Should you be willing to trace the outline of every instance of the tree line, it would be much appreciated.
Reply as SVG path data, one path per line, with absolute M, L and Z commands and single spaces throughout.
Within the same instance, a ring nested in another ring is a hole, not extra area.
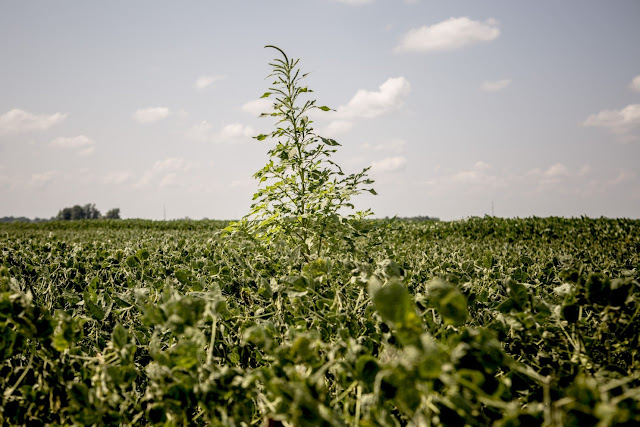
M 94 205 L 90 203 L 83 206 L 79 205 L 75 205 L 71 207 L 66 207 L 60 210 L 57 215 L 49 219 L 39 218 L 31 219 L 24 217 L 12 217 L 14 216 L 0 218 L 0 222 L 43 222 L 55 220 L 73 220 L 96 219 L 121 219 L 120 214 L 120 208 L 109 209 L 104 216 Z

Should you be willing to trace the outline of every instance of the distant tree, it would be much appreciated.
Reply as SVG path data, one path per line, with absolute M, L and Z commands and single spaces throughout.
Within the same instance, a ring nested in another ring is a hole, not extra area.
M 83 206 L 75 205 L 72 207 L 67 207 L 61 210 L 56 217 L 56 219 L 61 220 L 70 220 L 93 219 L 98 219 L 102 217 L 100 212 L 96 209 L 95 204 L 87 204 Z
M 30 222 L 32 221 L 28 218 L 24 217 L 15 217 L 11 216 L 9 217 L 4 217 L 0 218 L 0 223 L 4 223 L 21 222 Z
M 120 216 L 120 209 L 118 208 L 113 208 L 107 212 L 104 218 L 109 219 L 121 219 Z
M 84 212 L 84 218 L 82 219 L 98 219 L 102 217 L 100 211 L 96 209 L 95 204 L 87 204 L 82 208 Z
M 85 219 L 85 210 L 79 205 L 74 205 L 71 209 L 71 220 L 76 220 Z
M 56 219 L 61 220 L 71 220 L 72 218 L 72 208 L 71 208 L 68 207 L 63 209 L 57 214 Z

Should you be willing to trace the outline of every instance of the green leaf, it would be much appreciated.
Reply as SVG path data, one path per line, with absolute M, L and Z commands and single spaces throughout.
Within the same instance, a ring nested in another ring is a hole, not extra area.
M 125 264 L 131 268 L 133 268 L 138 267 L 140 264 L 140 260 L 135 256 L 128 256 L 125 262 Z
M 329 111 L 332 109 L 326 106 L 321 106 L 317 108 L 321 109 L 320 110 L 325 111 Z
M 607 305 L 611 290 L 611 282 L 609 278 L 600 273 L 591 273 L 588 278 L 586 283 L 587 293 L 587 297 L 592 304 L 595 303 L 602 305 Z
M 262 141 L 266 139 L 269 136 L 267 135 L 261 134 L 252 138 L 259 140 L 257 141 Z
M 181 284 L 186 285 L 184 286 L 189 285 L 189 275 L 186 271 L 182 270 L 176 270 L 174 274 L 176 278 Z
M 117 323 L 113 330 L 112 335 L 112 341 L 116 349 L 122 349 L 129 341 L 129 335 L 126 329 L 119 323 Z
M 105 312 L 102 307 L 101 307 L 89 299 L 85 299 L 84 302 L 86 308 L 90 315 L 95 318 L 95 319 L 100 321 L 104 320 L 105 316 Z
M 462 325 L 468 317 L 466 297 L 457 289 L 455 285 L 440 278 L 436 278 L 429 282 L 426 286 L 428 297 L 428 301 L 439 313 L 445 322 L 457 326 Z
M 517 282 L 510 278 L 506 280 L 507 293 L 510 297 L 521 310 L 529 299 L 529 295 L 526 286 Z
M 321 139 L 326 145 L 333 146 L 340 146 L 340 144 L 336 141 L 334 139 L 326 138 L 321 137 Z
M 150 254 L 148 250 L 146 249 L 141 249 L 136 252 L 136 257 L 140 259 L 141 260 L 146 260 L 149 258 Z
M 269 97 L 272 93 L 270 92 L 266 92 L 259 98 L 265 98 Z
M 373 294 L 372 298 L 375 305 L 376 309 L 384 321 L 396 324 L 402 324 L 409 314 L 414 308 L 412 299 L 406 288 L 399 279 L 393 279 L 389 283 L 381 287 Z

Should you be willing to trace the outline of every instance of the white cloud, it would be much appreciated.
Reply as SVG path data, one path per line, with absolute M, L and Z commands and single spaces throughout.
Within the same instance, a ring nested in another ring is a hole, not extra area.
M 249 138 L 256 135 L 256 131 L 250 126 L 246 126 L 239 123 L 233 123 L 223 127 L 219 134 L 220 138 L 225 140 L 230 139 L 245 138 Z
M 405 140 L 398 138 L 396 138 L 386 143 L 382 143 L 373 145 L 366 143 L 361 145 L 361 149 L 379 152 L 380 151 L 388 151 L 400 153 L 404 152 L 406 144 Z
M 5 134 L 20 133 L 32 131 L 40 131 L 45 130 L 63 121 L 68 115 L 68 113 L 56 113 L 48 115 L 46 114 L 38 115 L 19 109 L 13 109 L 0 116 L 0 134 Z
M 231 142 L 235 142 L 249 139 L 257 134 L 256 130 L 253 127 L 239 123 L 232 123 L 224 126 L 220 131 L 216 132 L 213 130 L 213 126 L 205 120 L 193 126 L 186 132 L 185 136 L 190 139 L 210 143 Z
M 353 128 L 354 124 L 353 122 L 346 120 L 334 120 L 329 123 L 325 129 L 323 133 L 329 136 L 335 136 L 346 133 Z
M 130 171 L 111 171 L 104 177 L 103 182 L 107 184 L 121 185 L 130 179 L 132 175 Z
M 94 140 L 84 135 L 80 135 L 75 137 L 59 137 L 52 140 L 49 145 L 56 148 L 69 149 L 80 149 L 79 153 L 82 155 L 87 155 L 92 153 L 95 149 L 96 144 Z
M 332 0 L 332 1 L 349 5 L 357 6 L 372 3 L 376 0 Z
M 486 81 L 481 85 L 481 89 L 482 91 L 491 92 L 499 91 L 505 88 L 511 84 L 512 80 L 510 79 L 502 79 L 504 80 L 494 81 Z
M 358 90 L 351 100 L 344 106 L 340 106 L 337 110 L 337 115 L 341 118 L 375 118 L 399 109 L 410 91 L 410 85 L 407 79 L 403 77 L 390 78 L 380 85 L 378 91 L 374 91 Z
M 402 169 L 406 166 L 407 160 L 404 156 L 400 156 L 386 158 L 378 161 L 372 162 L 371 167 L 371 172 L 390 172 L 397 171 Z
M 37 188 L 42 188 L 54 180 L 58 174 L 58 171 L 49 171 L 45 172 L 36 174 L 32 174 L 29 184 L 29 186 Z
M 185 160 L 184 158 L 180 157 L 172 157 L 157 161 L 154 163 L 153 170 L 160 171 L 187 171 L 193 168 L 194 164 Z
M 478 161 L 470 168 L 456 171 L 452 171 L 428 180 L 424 183 L 429 189 L 429 194 L 438 196 L 447 195 L 461 194 L 470 195 L 476 195 L 499 189 L 506 187 L 509 183 L 514 181 L 514 177 L 510 177 L 494 171 L 492 166 L 483 161 Z M 435 171 L 437 173 L 443 168 L 436 166 Z
M 639 75 L 635 77 L 634 77 L 631 82 L 629 86 L 633 91 L 640 92 L 640 75 Z
M 164 175 L 159 184 L 160 187 L 164 188 L 175 185 L 178 172 L 187 172 L 193 169 L 197 165 L 181 157 L 171 157 L 156 161 L 152 167 L 146 170 L 140 178 L 135 184 L 134 187 L 139 188 L 145 187 L 157 180 L 158 176 Z
M 636 127 L 640 126 L 640 104 L 631 104 L 620 110 L 605 110 L 595 114 L 590 115 L 583 123 L 583 126 L 594 127 L 602 127 L 608 129 L 612 132 L 620 135 L 628 133 Z
M 534 178 L 540 188 L 542 186 L 547 186 L 556 185 L 564 181 L 573 176 L 568 167 L 561 163 L 555 163 L 544 170 L 537 168 L 530 170 L 527 175 Z M 580 171 L 584 174 L 589 173 L 583 167 Z
M 144 172 L 142 176 L 133 186 L 137 188 L 141 188 L 145 187 L 151 183 L 156 174 L 156 171 L 149 169 Z
M 396 51 L 443 51 L 459 49 L 482 42 L 488 42 L 496 39 L 500 34 L 498 23 L 495 19 L 488 19 L 483 22 L 471 20 L 467 17 L 452 18 L 446 20 L 430 26 L 423 26 L 419 28 L 408 31 L 403 37 L 400 43 L 396 48 Z
M 139 109 L 133 114 L 133 118 L 140 123 L 145 124 L 156 122 L 164 119 L 168 117 L 170 113 L 168 108 L 164 107 L 151 107 L 149 108 Z
M 578 172 L 577 175 L 581 177 L 589 174 L 592 170 L 592 169 L 591 165 L 587 164 L 586 164 L 582 166 Z
M 608 182 L 608 184 L 613 185 L 617 185 L 632 182 L 636 177 L 637 176 L 635 172 L 624 169 L 618 171 L 618 175 L 613 179 Z
M 212 130 L 212 125 L 204 119 L 203 121 L 198 124 L 191 127 L 186 133 L 186 137 L 193 140 L 206 142 L 213 139 Z
M 542 175 L 549 178 L 567 177 L 571 175 L 567 166 L 561 163 L 552 164 L 548 169 L 544 171 Z
M 250 101 L 242 105 L 241 109 L 245 112 L 249 113 L 255 116 L 258 116 L 263 113 L 267 113 L 271 112 L 273 101 L 266 98 L 260 98 L 255 100 Z
M 482 161 L 479 161 L 474 164 L 473 169 L 460 171 L 450 176 L 450 180 L 455 183 L 469 185 L 479 185 L 485 187 L 499 187 L 501 184 L 498 177 L 494 174 L 490 173 L 492 167 L 488 164 Z
M 196 88 L 201 90 L 211 86 L 213 84 L 218 81 L 225 79 L 227 77 L 224 75 L 202 75 L 197 78 L 197 79 L 195 83 Z
M 161 188 L 175 187 L 177 184 L 177 173 L 173 172 L 170 173 L 164 176 L 159 185 L 160 189 Z

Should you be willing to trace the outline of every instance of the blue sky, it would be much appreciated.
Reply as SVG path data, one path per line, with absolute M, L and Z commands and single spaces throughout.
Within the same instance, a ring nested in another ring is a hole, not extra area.
M 262 46 L 273 43 L 298 59 L 318 102 L 337 111 L 313 116 L 317 133 L 337 139 L 342 145 L 336 159 L 350 173 L 370 165 L 378 196 L 362 196 L 355 200 L 357 207 L 371 207 L 378 217 L 427 215 L 449 220 L 493 213 L 498 216 L 579 216 L 640 217 L 640 1 L 628 0 L 611 2 L 582 0 L 524 2 L 395 0 L 159 1 L 0 1 L 0 216 L 50 217 L 68 205 L 94 203 L 103 212 L 118 206 L 124 217 L 167 218 L 238 218 L 246 213 L 258 184 L 250 178 L 267 160 L 268 140 L 260 143 L 250 137 L 273 129 L 270 120 L 256 118 L 264 106 L 258 99 L 268 88 L 269 62 L 276 53 Z

